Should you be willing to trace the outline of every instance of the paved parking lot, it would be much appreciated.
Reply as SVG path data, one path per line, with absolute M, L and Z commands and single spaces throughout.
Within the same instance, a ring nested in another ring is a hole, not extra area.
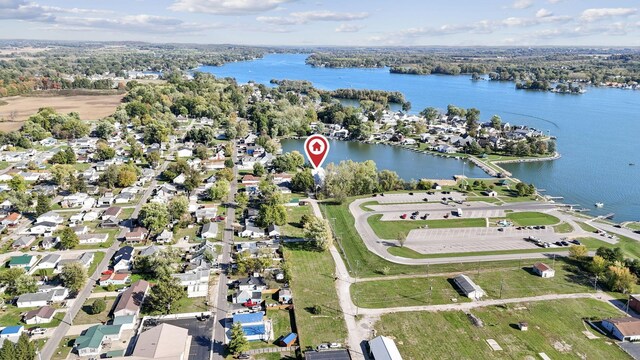
M 449 194 L 444 194 L 437 192 L 433 195 L 427 195 L 426 191 L 418 191 L 413 193 L 415 195 L 403 194 L 386 194 L 383 196 L 378 196 L 373 200 L 377 200 L 380 204 L 401 203 L 409 203 L 422 202 L 426 198 L 429 202 L 440 201 L 442 197 L 451 197 L 457 200 L 466 200 L 466 195 L 456 192 L 452 192 Z
M 190 350 L 188 358 L 190 360 L 196 360 L 209 359 L 212 348 L 212 338 L 214 322 L 212 318 L 206 321 L 199 321 L 194 318 L 186 318 L 188 319 L 164 320 L 159 320 L 159 323 L 165 323 L 184 328 L 188 330 L 188 334 L 192 337 L 191 340 Z
M 523 239 L 532 235 L 539 238 L 543 241 L 550 242 L 558 241 L 562 236 L 554 233 L 551 227 L 543 230 L 517 230 L 512 227 L 506 228 L 502 232 L 495 228 L 466 228 L 444 229 L 416 229 L 409 232 L 405 246 L 406 246 L 418 252 L 426 254 L 472 252 L 507 250 L 538 249 L 542 249 L 531 242 Z
M 374 211 L 383 212 L 382 221 L 402 220 L 399 218 L 403 214 L 410 214 L 415 211 L 421 211 L 421 217 L 425 213 L 429 213 L 428 219 L 442 219 L 446 215 L 452 216 L 452 212 L 459 208 L 463 211 L 463 218 L 475 218 L 502 217 L 506 217 L 505 207 L 500 207 L 481 202 L 470 202 L 459 204 L 451 202 L 450 204 L 446 205 L 439 203 L 398 204 L 390 205 L 377 205 L 367 206 Z M 408 217 L 406 220 L 411 221 Z

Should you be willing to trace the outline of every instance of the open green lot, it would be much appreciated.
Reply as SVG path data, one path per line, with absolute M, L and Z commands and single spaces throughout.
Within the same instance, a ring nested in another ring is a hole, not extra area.
M 373 215 L 368 218 L 367 221 L 374 231 L 376 235 L 383 239 L 397 239 L 398 234 L 402 233 L 406 236 L 411 230 L 421 228 L 427 226 L 430 228 L 455 228 L 478 227 L 486 227 L 486 220 L 482 218 L 461 219 L 457 218 L 451 219 L 425 220 L 415 220 L 409 221 L 405 220 L 401 221 L 381 221 L 382 215 Z
M 287 216 L 287 223 L 281 227 L 282 235 L 283 237 L 296 238 L 303 238 L 304 231 L 301 223 L 301 219 L 303 215 L 312 215 L 311 207 L 307 205 L 303 206 L 286 206 Z
M 59 344 L 53 355 L 52 360 L 63 360 L 67 358 L 73 348 L 74 343 L 78 336 L 65 336 Z
M 640 222 L 631 222 L 626 224 L 626 227 L 632 230 L 640 230 Z
M 537 302 L 474 309 L 470 312 L 483 321 L 484 327 L 475 327 L 464 312 L 459 311 L 439 312 L 409 312 L 384 315 L 375 325 L 378 334 L 394 337 L 399 350 L 404 359 L 425 359 L 424 354 L 429 354 L 429 359 L 540 359 L 538 353 L 544 352 L 552 359 L 630 359 L 627 355 L 608 339 L 589 329 L 582 319 L 586 317 L 604 318 L 623 315 L 610 305 L 593 299 L 580 299 Z M 493 338 L 504 350 L 493 352 L 485 341 Z M 521 320 L 529 323 L 529 330 L 524 332 L 517 329 L 517 325 Z M 600 338 L 590 340 L 581 332 L 589 331 Z
M 488 298 L 511 298 L 566 293 L 580 293 L 593 291 L 591 279 L 575 267 L 563 260 L 545 262 L 550 266 L 554 267 L 556 274 L 554 278 L 542 278 L 532 273 L 531 268 L 534 262 L 523 261 L 523 267 L 498 271 L 482 271 L 465 273 L 486 292 Z M 413 278 L 359 282 L 351 286 L 353 301 L 359 306 L 367 308 L 377 308 L 454 303 L 451 298 L 455 298 L 457 302 L 470 300 L 459 294 L 450 277 L 434 276 L 436 277 Z
M 441 277 L 431 277 L 427 278 L 414 278 L 389 280 L 358 282 L 351 286 L 351 295 L 354 302 L 357 306 L 365 308 L 379 308 L 443 304 L 448 304 L 456 302 L 467 302 L 471 300 L 461 295 L 460 295 L 447 278 Z
M 329 251 L 321 252 L 307 249 L 304 244 L 287 245 L 284 256 L 291 266 L 292 274 L 291 288 L 295 298 L 295 322 L 299 336 L 300 346 L 304 349 L 308 347 L 315 347 L 322 342 L 337 342 L 344 343 L 346 336 L 346 327 L 337 296 L 334 279 L 335 266 Z M 321 305 L 321 314 L 312 314 L 310 309 L 316 305 Z
M 574 230 L 572 226 L 568 223 L 563 222 L 553 227 L 555 232 L 558 233 L 569 233 L 573 231 Z
M 92 276 L 100 262 L 104 259 L 105 255 L 105 253 L 101 251 L 98 251 L 94 253 L 94 259 L 87 271 L 88 276 Z
M 559 223 L 561 221 L 559 219 L 551 215 L 537 212 L 515 212 L 507 214 L 507 219 L 511 220 L 515 225 L 520 226 L 550 225 L 554 225 Z
M 109 320 L 109 314 L 115 302 L 116 298 L 104 298 L 106 305 L 106 310 L 98 314 L 92 314 L 91 310 L 91 306 L 96 299 L 87 299 L 83 305 L 81 309 L 77 314 L 73 321 L 74 326 L 75 325 L 92 324 L 105 322 Z

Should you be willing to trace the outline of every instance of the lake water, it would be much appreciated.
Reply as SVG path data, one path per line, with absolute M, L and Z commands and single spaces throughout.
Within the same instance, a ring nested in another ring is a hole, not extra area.
M 563 157 L 557 161 L 503 165 L 516 177 L 524 181 L 533 183 L 550 195 L 565 197 L 564 203 L 579 204 L 592 209 L 592 215 L 614 212 L 617 220 L 640 220 L 640 99 L 640 92 L 605 88 L 589 88 L 587 93 L 582 95 L 569 95 L 519 90 L 511 82 L 471 81 L 468 75 L 455 76 L 437 75 L 423 76 L 390 74 L 387 69 L 343 69 L 315 68 L 304 64 L 305 54 L 268 55 L 259 60 L 231 63 L 218 67 L 203 67 L 198 69 L 222 77 L 234 77 L 241 84 L 251 80 L 265 84 L 274 79 L 309 80 L 319 89 L 354 88 L 401 91 L 413 106 L 413 113 L 429 106 L 445 109 L 448 104 L 466 107 L 475 107 L 481 110 L 481 118 L 486 121 L 494 114 L 500 115 L 505 123 L 529 125 L 558 137 L 558 149 Z M 417 162 L 400 160 L 407 156 L 425 156 L 385 146 L 361 148 L 362 144 L 336 144 L 333 149 L 335 160 L 350 158 L 354 160 L 374 159 L 381 170 L 385 167 L 381 161 L 388 158 L 387 167 L 396 171 L 405 178 L 432 177 L 448 177 L 462 172 L 461 161 L 439 158 Z M 592 208 L 595 202 L 604 202 L 605 206 L 601 209 Z M 470 171 L 470 176 L 478 175 Z

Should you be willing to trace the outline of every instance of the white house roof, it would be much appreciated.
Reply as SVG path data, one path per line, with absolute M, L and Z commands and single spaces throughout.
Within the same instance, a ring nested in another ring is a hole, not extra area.
M 369 341 L 370 350 L 376 360 L 403 360 L 393 340 L 387 337 L 383 336 L 379 336 Z

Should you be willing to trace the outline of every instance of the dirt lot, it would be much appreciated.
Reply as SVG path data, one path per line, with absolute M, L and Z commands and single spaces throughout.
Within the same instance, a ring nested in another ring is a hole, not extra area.
M 0 105 L 0 119 L 5 119 L 4 121 L 0 120 L 0 131 L 10 131 L 19 129 L 22 123 L 31 115 L 37 112 L 39 108 L 46 107 L 53 107 L 59 112 L 65 113 L 72 112 L 78 112 L 82 120 L 95 120 L 112 114 L 120 103 L 124 95 L 79 95 L 77 96 L 57 96 L 35 97 L 22 97 L 22 96 L 2 98 L 1 100 L 8 103 L 5 105 Z M 15 119 L 8 121 L 8 120 L 13 112 L 15 112 Z

